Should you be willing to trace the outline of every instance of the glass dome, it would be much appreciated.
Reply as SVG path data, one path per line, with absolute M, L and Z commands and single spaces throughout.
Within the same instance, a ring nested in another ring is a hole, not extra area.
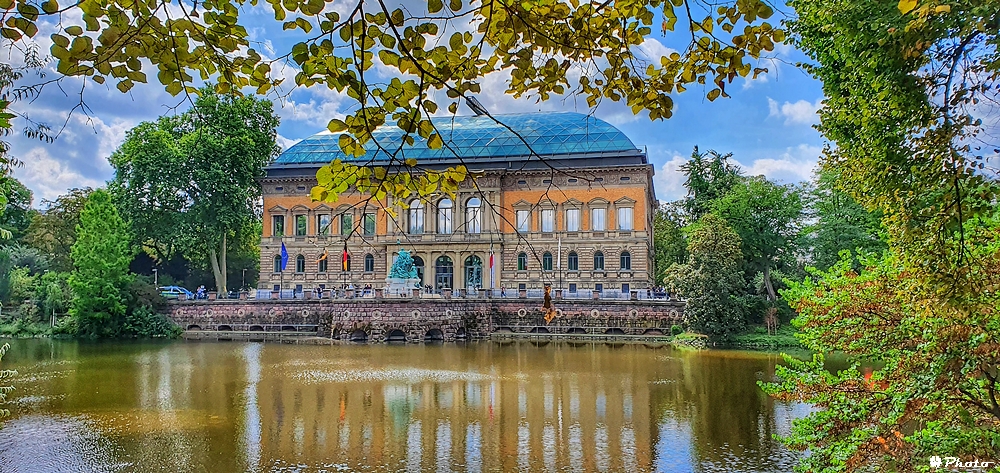
M 635 153 L 636 147 L 623 132 L 606 122 L 591 116 L 570 112 L 536 112 L 538 113 L 497 114 L 492 117 L 484 116 L 439 117 L 432 118 L 445 143 L 441 149 L 428 149 L 425 140 L 414 134 L 415 143 L 398 151 L 397 159 L 414 158 L 422 162 L 460 159 L 473 162 L 490 161 L 497 159 L 526 158 L 533 155 L 569 157 L 579 155 Z M 289 164 L 328 163 L 334 159 L 389 162 L 391 156 L 370 142 L 366 144 L 367 153 L 360 157 L 346 157 L 338 146 L 339 134 L 324 132 L 307 138 L 292 146 L 277 158 L 274 165 Z M 390 154 L 399 148 L 403 132 L 393 125 L 379 127 L 373 133 L 373 137 Z

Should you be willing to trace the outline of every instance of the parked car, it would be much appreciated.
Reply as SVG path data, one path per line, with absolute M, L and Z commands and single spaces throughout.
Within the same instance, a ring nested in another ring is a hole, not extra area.
M 190 300 L 194 299 L 194 293 L 182 287 L 178 286 L 163 286 L 159 288 L 161 296 L 167 299 L 178 299 L 180 294 L 185 294 L 186 298 Z

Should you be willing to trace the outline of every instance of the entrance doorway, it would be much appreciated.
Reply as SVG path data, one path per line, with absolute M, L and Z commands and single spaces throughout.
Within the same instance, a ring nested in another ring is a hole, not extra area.
M 454 265 L 450 257 L 446 256 L 440 256 L 435 263 L 435 289 L 439 290 L 444 289 L 449 289 L 453 288 L 454 276 Z

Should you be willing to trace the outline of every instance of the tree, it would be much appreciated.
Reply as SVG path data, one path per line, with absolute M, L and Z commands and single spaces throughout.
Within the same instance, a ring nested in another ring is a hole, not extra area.
M 662 204 L 655 210 L 653 222 L 653 238 L 655 271 L 653 280 L 658 283 L 662 282 L 667 273 L 667 269 L 674 263 L 683 264 L 687 259 L 687 243 L 682 226 L 683 216 L 675 203 L 670 204 Z
M 880 236 L 881 230 L 880 213 L 867 211 L 849 195 L 836 187 L 837 170 L 820 170 L 815 177 L 815 185 L 809 193 L 809 211 L 814 222 L 802 230 L 805 235 L 805 245 L 810 251 L 810 262 L 819 269 L 826 270 L 839 261 L 841 251 L 848 250 L 856 253 L 880 253 L 888 249 Z
M 155 122 L 146 122 L 127 132 L 125 143 L 109 159 L 117 174 L 109 187 L 136 237 L 136 243 L 150 247 L 159 261 L 170 261 L 174 251 L 183 251 L 190 261 L 206 261 L 214 276 L 218 291 L 228 290 L 228 253 L 244 236 L 260 217 L 258 180 L 263 176 L 263 168 L 277 153 L 275 139 L 278 122 L 270 102 L 250 97 L 214 94 L 211 89 L 204 89 L 191 110 L 178 116 L 162 117 Z
M 686 175 L 685 187 L 689 191 L 682 204 L 690 222 L 696 221 L 712 210 L 712 203 L 726 195 L 742 178 L 739 167 L 729 162 L 732 153 L 721 155 L 713 150 L 703 153 L 699 153 L 699 148 L 695 147 L 690 160 L 679 168 Z
M 47 256 L 51 268 L 60 271 L 68 271 L 72 270 L 71 248 L 76 239 L 76 228 L 80 221 L 80 214 L 93 189 L 89 188 L 74 188 L 52 201 L 42 200 L 43 206 L 47 206 L 46 210 L 33 218 L 24 239 L 25 243 L 41 251 Z
M 713 213 L 724 219 L 739 235 L 742 243 L 742 254 L 752 271 L 763 273 L 763 280 L 769 301 L 774 302 L 777 297 L 770 274 L 781 258 L 792 253 L 798 232 L 803 206 L 800 194 L 793 187 L 774 184 L 762 176 L 741 180 L 728 193 L 711 203 Z
M 668 268 L 664 283 L 687 299 L 685 307 L 685 317 L 692 328 L 715 339 L 725 339 L 743 330 L 745 325 L 740 303 L 737 298 L 740 294 L 744 285 L 740 275 L 741 255 L 739 235 L 728 226 L 724 220 L 713 214 L 707 214 L 692 227 L 687 250 L 689 254 L 688 262 L 682 265 L 675 264 Z
M 843 0 L 792 0 L 797 16 L 789 23 L 797 45 L 811 57 L 807 70 L 822 80 L 826 99 L 820 111 L 820 129 L 834 145 L 821 160 L 824 169 L 839 172 L 838 186 L 868 210 L 881 213 L 889 250 L 885 256 L 862 259 L 859 272 L 847 258 L 784 294 L 797 311 L 804 346 L 820 352 L 839 351 L 858 358 L 876 360 L 883 367 L 866 376 L 857 367 L 833 374 L 824 369 L 822 355 L 807 363 L 785 358 L 789 365 L 777 371 L 779 382 L 763 385 L 774 396 L 811 403 L 819 409 L 795 423 L 786 443 L 809 451 L 798 471 L 926 471 L 928 456 L 992 458 L 999 457 L 1000 341 L 1000 295 L 1000 222 L 995 209 L 1000 182 L 983 168 L 991 136 L 982 124 L 996 117 L 980 104 L 997 102 L 1000 61 L 997 50 L 1000 3 L 995 0 L 949 2 L 910 0 L 895 2 L 855 2 Z
M 69 281 L 73 296 L 70 314 L 76 321 L 79 335 L 89 337 L 114 337 L 119 335 L 119 331 L 126 314 L 127 289 L 132 281 L 132 275 L 128 273 L 128 266 L 133 254 L 126 225 L 115 208 L 107 191 L 99 189 L 92 192 L 81 213 L 77 239 L 71 249 L 74 266 Z
M 35 213 L 31 208 L 32 198 L 32 192 L 28 189 L 18 180 L 12 177 L 6 178 L 7 196 L 7 201 L 6 206 L 0 214 L 0 227 L 10 232 L 11 236 L 10 241 L 21 241 L 27 231 Z

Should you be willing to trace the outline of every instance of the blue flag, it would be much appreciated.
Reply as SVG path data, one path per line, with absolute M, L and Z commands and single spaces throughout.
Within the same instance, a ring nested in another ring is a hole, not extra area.
M 281 270 L 284 271 L 286 267 L 288 262 L 289 256 L 284 243 L 282 241 L 281 252 Z

